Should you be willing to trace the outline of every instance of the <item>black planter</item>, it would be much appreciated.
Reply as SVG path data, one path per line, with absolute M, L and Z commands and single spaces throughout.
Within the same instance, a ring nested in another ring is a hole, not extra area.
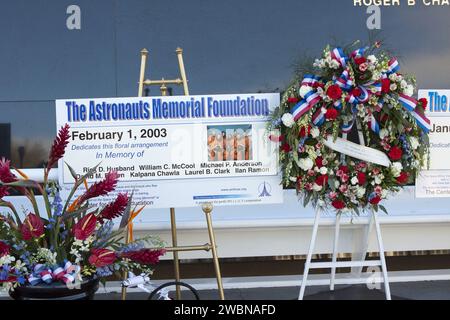
M 78 286 L 74 286 L 74 288 L 70 288 L 63 283 L 41 284 L 34 286 L 28 285 L 24 286 L 20 286 L 9 292 L 11 297 L 16 300 L 92 300 L 99 287 L 99 279 L 97 278 L 84 281 Z

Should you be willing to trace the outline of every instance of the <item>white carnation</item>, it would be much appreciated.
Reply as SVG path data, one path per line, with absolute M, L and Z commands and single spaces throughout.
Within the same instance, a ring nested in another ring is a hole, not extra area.
M 328 169 L 327 168 L 323 166 L 324 167 L 319 168 L 321 169 L 319 170 L 322 175 L 326 175 L 328 171 Z
M 295 123 L 293 115 L 289 113 L 284 113 L 281 119 L 284 125 L 287 127 L 291 128 L 294 124 Z
M 394 177 L 396 177 L 400 176 L 401 172 L 403 168 L 402 164 L 399 162 L 393 162 L 390 169 Z
M 303 158 L 299 160 L 298 164 L 301 169 L 305 171 L 311 170 L 314 165 L 313 161 L 309 158 Z
M 397 89 L 397 85 L 394 83 L 393 82 L 390 86 L 390 90 L 393 91 L 395 91 Z
M 403 79 L 400 83 L 401 88 L 404 89 L 408 86 L 407 82 L 404 80 Z
M 303 98 L 304 98 L 306 94 L 310 92 L 313 89 L 310 86 L 304 85 L 300 87 L 299 91 L 299 95 Z
M 351 180 L 351 184 L 354 185 L 356 185 L 358 182 L 358 178 L 357 177 L 353 177 Z

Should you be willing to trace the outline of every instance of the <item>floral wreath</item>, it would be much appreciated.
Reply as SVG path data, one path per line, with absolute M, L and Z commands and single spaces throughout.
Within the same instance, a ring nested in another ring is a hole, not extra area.
M 321 58 L 306 66 L 283 93 L 280 106 L 273 112 L 269 126 L 271 133 L 269 137 L 272 141 L 280 142 L 280 160 L 283 173 L 282 183 L 286 187 L 295 187 L 302 198 L 304 207 L 311 202 L 314 207 L 333 207 L 337 213 L 346 212 L 356 213 L 369 208 L 387 210 L 379 203 L 391 193 L 399 191 L 402 187 L 412 181 L 419 169 L 427 163 L 429 152 L 428 133 L 430 129 L 430 121 L 423 115 L 428 103 L 426 99 L 415 100 L 412 96 L 415 90 L 415 77 L 399 74 L 399 61 L 382 50 L 380 42 L 361 48 L 354 47 L 357 42 L 345 49 L 325 47 Z M 346 153 L 337 152 L 333 144 L 341 135 L 345 140 L 348 136 L 359 136 L 360 143 L 386 158 L 385 163 L 374 161 Z

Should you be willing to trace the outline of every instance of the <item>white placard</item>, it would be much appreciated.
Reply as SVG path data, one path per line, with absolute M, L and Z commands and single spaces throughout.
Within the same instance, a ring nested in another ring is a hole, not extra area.
M 229 95 L 111 98 L 56 100 L 57 128 L 67 123 L 71 126 L 69 143 L 64 159 L 77 173 L 83 175 L 91 168 L 100 163 L 95 174 L 89 177 L 89 183 L 101 180 L 108 171 L 114 170 L 119 173 L 120 183 L 117 190 L 121 192 L 134 192 L 134 199 L 150 208 L 188 207 L 197 206 L 206 201 L 218 205 L 282 203 L 282 188 L 277 153 L 278 145 L 267 139 L 266 122 L 270 111 L 279 105 L 279 94 L 236 94 Z M 59 181 L 66 194 L 74 182 L 70 170 L 60 161 Z
M 427 98 L 428 102 L 428 106 L 425 113 L 431 122 L 431 129 L 429 133 L 430 151 L 430 163 L 425 167 L 430 170 L 423 170 L 416 179 L 416 197 L 424 198 L 425 197 L 450 197 L 450 104 L 450 90 L 436 90 L 430 89 L 428 90 L 419 90 L 418 95 L 419 98 Z
M 328 137 L 324 144 L 328 147 L 335 151 L 346 155 L 354 158 L 384 166 L 389 167 L 391 163 L 389 159 L 386 154 L 378 150 L 358 144 L 352 142 L 342 138 L 337 138 L 334 142 L 333 137 Z

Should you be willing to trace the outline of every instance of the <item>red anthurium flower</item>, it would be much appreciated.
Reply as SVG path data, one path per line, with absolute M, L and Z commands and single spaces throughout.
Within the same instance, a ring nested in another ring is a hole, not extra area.
M 116 260 L 116 255 L 114 251 L 107 249 L 103 249 L 101 248 L 99 249 L 96 248 L 91 250 L 91 254 L 88 260 L 90 264 L 96 267 L 104 267 L 113 264 Z
M 338 115 L 338 111 L 334 108 L 330 108 L 326 110 L 325 118 L 328 120 L 334 120 L 336 119 Z
M 315 182 L 317 185 L 324 186 L 328 183 L 328 175 L 320 175 L 316 178 Z
M 408 181 L 409 175 L 408 173 L 403 171 L 404 172 L 401 172 L 399 177 L 396 178 L 396 179 L 399 184 L 406 184 Z
M 381 201 L 381 197 L 377 195 L 378 196 L 375 196 L 371 199 L 369 200 L 370 204 L 376 205 L 377 204 Z
M 27 241 L 33 238 L 39 238 L 43 233 L 44 235 L 44 226 L 43 222 L 40 217 L 32 213 L 31 213 L 29 214 L 28 214 L 23 223 L 21 227 L 21 230 L 22 238 Z
M 158 250 L 146 249 L 142 249 L 137 251 L 132 251 L 126 252 L 121 254 L 121 258 L 124 258 L 129 259 L 140 264 L 147 265 L 153 265 L 158 263 L 159 261 L 159 257 L 165 254 L 166 250 L 162 249 Z
M 401 159 L 403 153 L 402 152 L 401 148 L 397 147 L 398 146 L 393 146 L 389 152 L 388 155 L 391 160 L 396 161 L 400 159 Z
M 335 201 L 331 201 L 333 202 L 331 203 L 333 207 L 339 210 L 345 208 L 345 203 L 341 200 L 333 200 Z
M 358 172 L 357 174 L 358 184 L 360 185 L 364 185 L 366 181 L 366 174 L 362 172 Z
M 92 213 L 90 213 L 78 221 L 73 227 L 73 233 L 76 239 L 80 240 L 84 240 L 86 239 L 95 231 L 97 220 L 96 216 Z
M 0 242 L 0 257 L 4 256 L 9 254 L 10 250 L 10 248 L 5 242 L 1 241 Z
M 334 84 L 335 85 L 331 85 L 327 90 L 326 93 L 330 99 L 335 100 L 337 100 L 341 98 L 342 94 L 342 90 L 338 85 Z

